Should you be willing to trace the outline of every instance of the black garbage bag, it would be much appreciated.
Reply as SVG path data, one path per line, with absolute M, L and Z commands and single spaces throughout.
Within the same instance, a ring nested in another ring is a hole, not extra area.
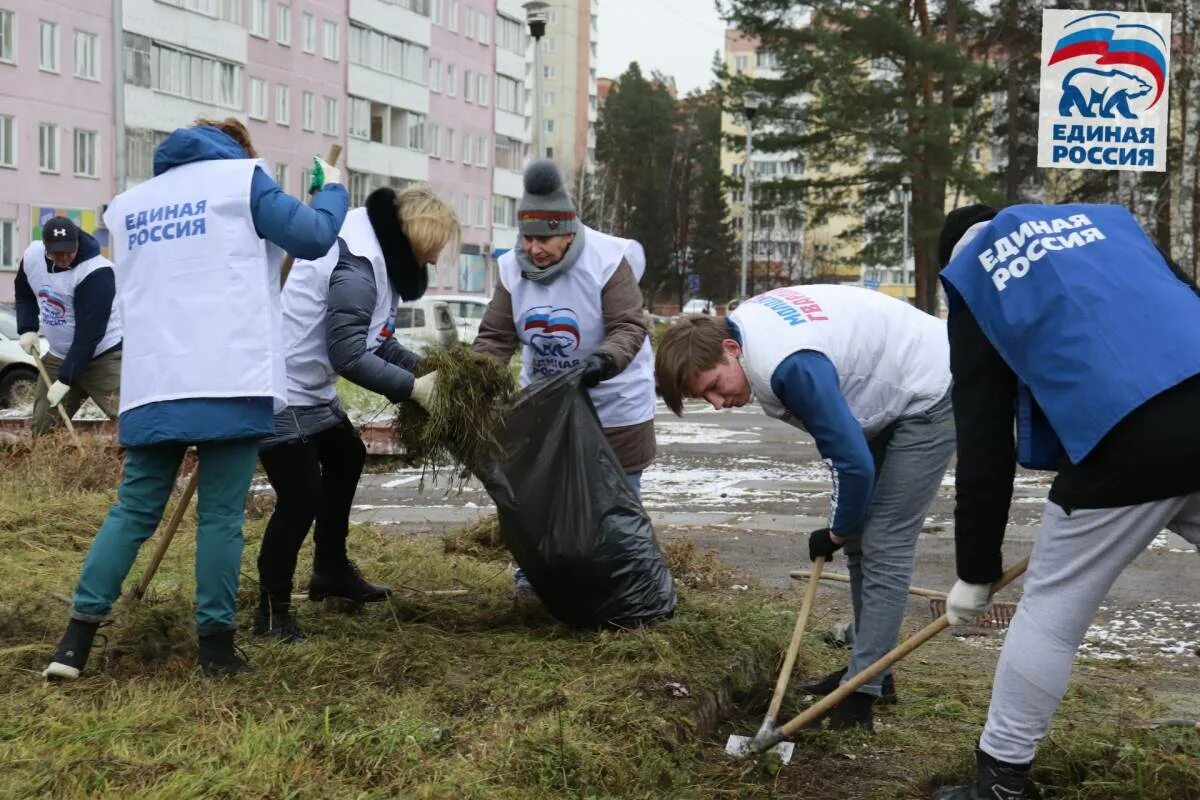
M 549 611 L 561 622 L 575 628 L 635 627 L 671 617 L 677 601 L 669 568 L 655 538 L 650 521 L 606 439 L 588 393 L 581 385 L 582 370 L 573 370 L 531 385 L 507 415 L 504 428 L 498 435 L 501 453 L 474 470 L 496 503 L 503 541 Z

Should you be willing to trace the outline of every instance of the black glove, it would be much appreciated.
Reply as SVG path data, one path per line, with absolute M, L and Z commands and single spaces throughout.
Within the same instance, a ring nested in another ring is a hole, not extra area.
M 842 544 L 833 542 L 831 537 L 832 533 L 829 528 L 823 528 L 810 533 L 808 542 L 809 548 L 810 560 L 814 561 L 819 557 L 823 557 L 828 561 L 834 553 L 842 547 Z
M 583 385 L 588 388 L 592 388 L 602 381 L 612 377 L 613 363 L 612 357 L 607 352 L 597 351 L 590 355 L 584 362 L 582 380 Z

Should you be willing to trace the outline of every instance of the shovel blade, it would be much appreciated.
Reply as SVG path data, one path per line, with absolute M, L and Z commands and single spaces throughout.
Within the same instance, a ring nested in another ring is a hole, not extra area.
M 735 735 L 731 735 L 727 741 L 725 752 L 737 758 L 746 758 L 757 754 L 750 748 L 754 737 Z M 779 742 L 768 752 L 774 752 L 778 757 L 782 765 L 790 764 L 794 750 L 794 742 Z

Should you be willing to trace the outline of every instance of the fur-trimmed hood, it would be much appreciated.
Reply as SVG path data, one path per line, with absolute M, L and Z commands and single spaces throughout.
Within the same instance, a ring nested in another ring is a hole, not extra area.
M 423 297 L 428 285 L 428 271 L 425 264 L 419 263 L 409 240 L 397 218 L 396 192 L 388 187 L 382 187 L 373 191 L 367 198 L 365 206 L 370 224 L 383 255 L 390 284 L 406 303 Z

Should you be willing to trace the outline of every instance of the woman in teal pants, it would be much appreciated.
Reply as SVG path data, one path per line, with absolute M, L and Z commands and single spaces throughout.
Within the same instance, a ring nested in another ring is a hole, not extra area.
M 118 498 L 89 549 L 75 593 L 69 626 L 44 674 L 47 678 L 76 679 L 85 665 L 96 630 L 118 597 L 140 547 L 158 526 L 187 446 L 195 445 L 199 460 L 196 569 L 199 666 L 206 675 L 231 674 L 248 667 L 234 650 L 234 616 L 243 542 L 244 502 L 257 462 L 259 440 L 273 432 L 273 414 L 284 401 L 282 333 L 279 299 L 281 247 L 305 260 L 321 256 L 333 245 L 347 210 L 348 196 L 336 170 L 320 161 L 324 183 L 311 208 L 285 194 L 263 169 L 243 124 L 233 119 L 222 121 L 201 120 L 193 127 L 174 131 L 155 151 L 154 178 L 114 198 L 104 217 L 113 236 L 118 286 L 117 303 L 125 323 L 119 432 L 127 456 Z

